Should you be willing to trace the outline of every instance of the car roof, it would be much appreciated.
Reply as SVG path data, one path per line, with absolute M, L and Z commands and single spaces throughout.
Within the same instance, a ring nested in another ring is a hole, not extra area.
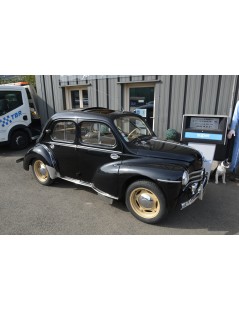
M 76 118 L 91 119 L 93 118 L 101 120 L 111 120 L 119 117 L 125 115 L 131 115 L 136 116 L 136 114 L 131 112 L 126 111 L 117 111 L 105 108 L 97 107 L 91 107 L 93 108 L 78 109 L 64 110 L 66 111 L 59 112 L 55 114 L 51 117 L 51 120 L 70 118 L 74 119 Z

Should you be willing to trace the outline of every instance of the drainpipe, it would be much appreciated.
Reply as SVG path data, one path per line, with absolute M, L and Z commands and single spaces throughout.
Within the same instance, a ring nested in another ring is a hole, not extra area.
M 233 113 L 232 108 L 233 110 L 233 100 L 235 95 L 236 81 L 236 74 L 234 77 L 233 86 L 231 100 L 228 119 L 228 124 L 232 123 L 231 122 L 232 115 Z

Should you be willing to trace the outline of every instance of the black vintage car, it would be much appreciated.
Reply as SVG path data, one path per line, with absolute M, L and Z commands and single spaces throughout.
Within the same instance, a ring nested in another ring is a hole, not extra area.
M 107 197 L 125 200 L 128 209 L 138 219 L 147 223 L 157 223 L 168 213 L 169 209 L 179 205 L 182 209 L 193 203 L 198 198 L 202 198 L 203 190 L 207 180 L 203 166 L 202 156 L 197 150 L 180 144 L 159 140 L 141 117 L 130 112 L 119 112 L 102 108 L 90 108 L 81 110 L 67 111 L 53 115 L 46 124 L 35 146 L 27 152 L 24 158 L 24 169 L 29 171 L 29 166 L 32 166 L 33 173 L 38 181 L 43 185 L 50 185 L 57 177 L 81 185 L 86 186 Z

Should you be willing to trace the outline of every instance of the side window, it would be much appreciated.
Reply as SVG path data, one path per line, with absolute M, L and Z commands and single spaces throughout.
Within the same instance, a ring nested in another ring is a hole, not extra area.
M 73 142 L 75 141 L 76 131 L 76 127 L 74 122 L 68 121 L 63 121 L 55 123 L 51 136 L 52 140 L 57 140 L 69 142 Z
M 116 143 L 115 137 L 114 136 L 109 126 L 105 124 L 96 122 L 82 122 L 80 125 L 80 142 L 87 144 L 96 145 L 100 145 L 113 147 Z
M 30 92 L 28 88 L 25 88 L 27 95 L 28 99 L 31 100 L 32 99 L 31 96 Z
M 21 91 L 0 91 L 0 116 L 5 114 L 19 107 L 23 104 Z

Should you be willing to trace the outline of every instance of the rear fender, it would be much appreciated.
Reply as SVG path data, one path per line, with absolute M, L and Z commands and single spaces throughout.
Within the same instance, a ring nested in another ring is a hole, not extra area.
M 52 152 L 47 146 L 38 144 L 32 148 L 25 154 L 23 163 L 23 167 L 25 170 L 29 170 L 29 166 L 32 165 L 33 160 L 38 159 L 42 160 L 45 162 L 49 172 L 51 178 L 54 179 L 57 177 L 58 171 L 56 161 Z

